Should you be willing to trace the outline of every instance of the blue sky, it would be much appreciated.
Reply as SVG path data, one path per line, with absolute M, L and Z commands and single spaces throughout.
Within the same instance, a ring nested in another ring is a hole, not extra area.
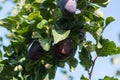
M 118 36 L 118 35 L 120 31 L 120 9 L 119 11 L 120 5 L 120 0 L 111 0 L 107 7 L 105 8 L 101 8 L 105 16 L 105 17 L 112 16 L 116 19 L 116 20 L 109 25 L 105 30 L 103 34 L 103 37 L 106 38 L 111 39 L 109 40 L 115 41 L 115 43 L 119 46 L 120 46 L 120 42 Z M 118 69 L 120 69 L 119 66 L 120 68 L 120 63 L 119 61 L 118 65 L 112 65 L 110 62 L 110 58 L 112 57 L 101 57 L 97 59 L 94 69 L 92 77 L 92 80 L 98 80 L 98 78 L 102 78 L 106 75 L 110 76 L 114 76 L 115 75 L 115 71 Z M 83 66 L 78 65 L 75 71 L 76 72 L 70 73 L 68 73 L 74 77 L 74 80 L 80 80 L 80 78 L 81 74 L 85 74 L 85 76 L 88 76 L 86 71 L 83 71 L 85 70 L 81 67 Z M 0 11 L 0 19 L 5 18 L 8 12 L 12 10 L 12 8 L 14 5 L 8 1 L 6 2 L 8 3 L 5 3 L 2 11 Z M 1 35 L 4 39 L 3 43 L 6 45 L 10 44 L 9 43 L 9 41 L 4 37 L 7 32 L 7 30 L 0 27 L 0 37 Z M 58 69 L 55 80 L 67 80 L 60 72 L 59 70 L 61 70 L 61 68 L 58 68 Z M 87 39 L 92 40 L 93 40 L 91 36 L 88 33 L 87 38 Z M 65 68 L 68 72 L 69 69 L 67 64 Z M 118 56 L 119 60 L 120 60 L 119 54 Z M 0 1 L 0 5 L 2 5 L 1 3 Z

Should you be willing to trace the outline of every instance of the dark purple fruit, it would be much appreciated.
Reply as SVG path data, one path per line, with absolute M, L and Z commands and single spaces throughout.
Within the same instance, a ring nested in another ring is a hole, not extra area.
M 60 0 L 60 9 L 63 15 L 71 17 L 71 16 L 75 14 L 77 4 L 76 0 Z
M 61 61 L 65 60 L 71 55 L 73 51 L 73 47 L 71 39 L 66 39 L 64 40 L 63 40 L 53 46 L 53 51 L 54 55 L 56 58 L 57 59 Z
M 30 45 L 28 49 L 29 56 L 32 61 L 35 61 L 39 59 L 43 56 L 44 52 L 43 48 L 40 46 L 40 44 L 39 40 L 34 40 Z

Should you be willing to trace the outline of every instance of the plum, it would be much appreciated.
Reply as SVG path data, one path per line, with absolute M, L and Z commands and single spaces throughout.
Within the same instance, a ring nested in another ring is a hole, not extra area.
M 38 39 L 36 40 L 34 40 L 30 45 L 28 49 L 28 53 L 31 60 L 34 61 L 38 60 L 39 59 L 43 56 L 44 52 L 43 48 L 42 48 Z
M 67 16 L 71 16 L 75 14 L 77 4 L 76 0 L 60 0 L 60 8 L 63 15 Z
M 69 56 L 70 57 L 73 51 L 73 44 L 71 39 L 67 38 L 67 39 L 61 41 L 53 46 L 53 50 L 54 56 L 55 56 L 57 60 L 62 61 L 66 60 Z

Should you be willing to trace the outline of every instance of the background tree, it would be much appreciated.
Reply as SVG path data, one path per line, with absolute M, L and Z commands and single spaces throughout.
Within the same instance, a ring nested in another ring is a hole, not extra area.
M 15 9 L 16 13 L 16 15 L 14 16 L 10 16 L 0 21 L 0 25 L 1 25 L 6 28 L 10 31 L 12 35 L 8 37 L 11 39 L 11 43 L 8 47 L 4 46 L 3 47 L 5 53 L 2 57 L 2 53 L 1 52 L 0 65 L 0 69 L 1 75 L 0 73 L 0 78 L 4 80 L 15 79 L 37 80 L 42 80 L 47 77 L 50 79 L 54 78 L 57 67 L 64 67 L 65 63 L 67 63 L 70 67 L 70 71 L 73 71 L 79 62 L 83 67 L 84 67 L 86 71 L 88 71 L 89 78 L 85 78 L 84 76 L 81 76 L 81 80 L 85 80 L 91 79 L 92 73 L 96 59 L 99 57 L 105 57 L 109 55 L 114 55 L 119 53 L 120 48 L 116 46 L 114 42 L 109 40 L 102 37 L 102 34 L 107 25 L 111 23 L 115 19 L 112 17 L 107 17 L 105 20 L 99 6 L 103 7 L 106 7 L 109 1 L 107 0 L 97 0 L 99 1 L 91 0 L 80 0 L 76 3 L 78 3 L 77 8 L 81 10 L 81 13 L 74 16 L 68 19 L 68 18 L 63 17 L 59 8 L 59 5 L 57 0 L 45 0 L 41 1 L 37 0 L 34 1 L 30 0 L 22 0 L 15 3 L 17 4 Z M 58 44 L 62 41 L 67 39 L 68 38 L 72 41 L 73 51 L 72 55 L 68 58 L 64 60 L 60 60 L 54 55 L 54 51 L 53 46 Z M 35 46 L 31 44 L 36 39 L 39 41 L 40 45 L 44 51 L 44 55 L 36 61 L 31 60 L 29 56 L 28 55 L 28 51 L 27 51 L 30 44 L 34 47 Z M 84 34 L 83 32 L 87 32 L 91 34 L 94 38 L 96 41 L 96 43 L 94 43 L 85 39 Z M 77 53 L 79 53 L 79 59 L 77 59 L 73 56 Z M 113 77 L 109 77 L 105 76 L 104 80 L 110 79 L 114 79 Z M 96 57 L 92 56 L 92 52 L 96 52 Z M 66 26 L 69 24 L 71 26 Z M 76 50 L 80 50 L 78 51 L 76 53 Z

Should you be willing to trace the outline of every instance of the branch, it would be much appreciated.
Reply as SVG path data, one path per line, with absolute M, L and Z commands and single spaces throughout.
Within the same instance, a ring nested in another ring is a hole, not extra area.
M 96 61 L 98 57 L 97 54 L 94 60 L 93 59 L 93 64 L 91 69 L 89 73 L 88 71 L 89 77 L 90 80 L 91 80 L 92 75 L 95 64 Z

